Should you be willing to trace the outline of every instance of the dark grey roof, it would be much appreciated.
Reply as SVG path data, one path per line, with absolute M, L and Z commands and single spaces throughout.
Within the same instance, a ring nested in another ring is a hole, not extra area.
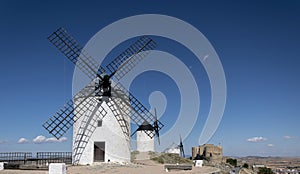
M 152 130 L 153 132 L 154 129 L 152 125 L 145 121 L 140 127 L 139 125 L 139 129 L 138 127 L 137 131 L 146 130 Z

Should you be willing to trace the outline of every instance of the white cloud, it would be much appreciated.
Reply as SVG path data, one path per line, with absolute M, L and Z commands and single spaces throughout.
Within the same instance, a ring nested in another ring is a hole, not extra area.
M 39 144 L 45 142 L 46 138 L 45 136 L 40 135 L 35 138 L 33 140 L 34 143 Z
M 24 144 L 29 142 L 30 141 L 25 138 L 20 138 L 18 141 L 19 144 Z
M 51 143 L 59 141 L 55 138 L 53 137 L 51 138 L 49 138 L 45 139 L 45 142 Z
M 251 137 L 253 138 L 248 138 L 247 141 L 250 142 L 257 142 L 266 141 L 267 139 L 263 137 Z
M 283 139 L 295 139 L 297 137 L 293 136 L 289 136 L 287 135 L 283 137 L 285 138 Z
M 268 147 L 274 147 L 274 144 L 267 144 Z
M 33 141 L 33 142 L 37 144 L 44 143 L 51 143 L 62 142 L 66 142 L 67 140 L 67 138 L 65 137 L 63 137 L 59 139 L 53 138 L 55 137 L 47 138 L 44 136 L 40 135 L 36 137 Z
M 67 141 L 67 137 L 63 137 L 59 139 L 59 142 L 66 142 Z
M 9 141 L 4 140 L 0 140 L 0 144 L 4 144 L 8 142 Z
M 49 138 L 48 138 L 44 141 L 50 143 L 59 142 L 63 142 L 67 141 L 67 138 L 65 137 L 63 137 L 59 139 L 57 139 L 53 137 Z

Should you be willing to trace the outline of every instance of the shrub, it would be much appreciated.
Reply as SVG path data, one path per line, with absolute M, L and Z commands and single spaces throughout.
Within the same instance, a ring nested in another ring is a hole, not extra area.
M 236 159 L 228 158 L 226 161 L 226 163 L 228 163 L 233 166 L 236 167 L 237 165 L 237 160 Z
M 262 168 L 259 168 L 258 174 L 274 174 L 274 173 L 270 168 L 264 167 L 260 167 Z
M 247 168 L 248 170 L 249 166 L 247 163 L 244 163 L 242 167 L 245 168 Z

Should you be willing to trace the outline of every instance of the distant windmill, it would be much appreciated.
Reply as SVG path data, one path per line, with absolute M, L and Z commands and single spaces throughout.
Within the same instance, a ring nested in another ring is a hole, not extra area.
M 59 28 L 48 37 L 51 43 L 55 46 L 73 63 L 86 75 L 91 79 L 90 83 L 68 101 L 64 107 L 57 112 L 43 124 L 43 127 L 51 134 L 58 139 L 71 127 L 74 125 L 73 130 L 73 164 L 88 164 L 99 161 L 126 161 L 130 160 L 130 150 L 126 149 L 130 138 L 130 120 L 140 127 L 144 124 L 149 124 L 156 133 L 144 131 L 151 139 L 156 135 L 159 136 L 159 131 L 164 125 L 141 104 L 136 98 L 119 83 L 112 82 L 112 78 L 118 81 L 122 78 L 144 58 L 151 50 L 155 48 L 156 44 L 152 39 L 146 36 L 142 36 L 138 40 L 106 66 L 110 73 L 106 75 L 106 70 L 95 61 L 77 42 L 65 29 Z M 111 128 L 117 132 L 123 132 L 123 136 L 119 137 L 111 133 Z M 109 116 L 105 117 L 109 111 Z
M 136 133 L 137 139 L 136 137 L 137 143 L 137 151 L 143 152 L 154 151 L 155 151 L 154 146 L 154 139 L 147 135 L 150 134 L 155 134 L 157 137 L 158 142 L 160 145 L 159 132 L 159 127 L 157 117 L 156 108 L 154 108 L 154 125 L 148 124 L 150 123 L 145 122 L 140 126 L 138 128 L 132 135 Z
M 180 148 L 180 156 L 184 158 L 185 158 L 184 148 L 183 145 L 181 135 L 180 136 L 180 143 L 178 147 Z

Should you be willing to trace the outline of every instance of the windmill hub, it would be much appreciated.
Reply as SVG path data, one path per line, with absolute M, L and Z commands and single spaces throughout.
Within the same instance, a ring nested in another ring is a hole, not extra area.
M 111 97 L 111 85 L 110 76 L 108 75 L 104 75 L 102 78 L 99 74 L 98 82 L 95 85 L 95 91 L 97 96 L 102 96 Z

